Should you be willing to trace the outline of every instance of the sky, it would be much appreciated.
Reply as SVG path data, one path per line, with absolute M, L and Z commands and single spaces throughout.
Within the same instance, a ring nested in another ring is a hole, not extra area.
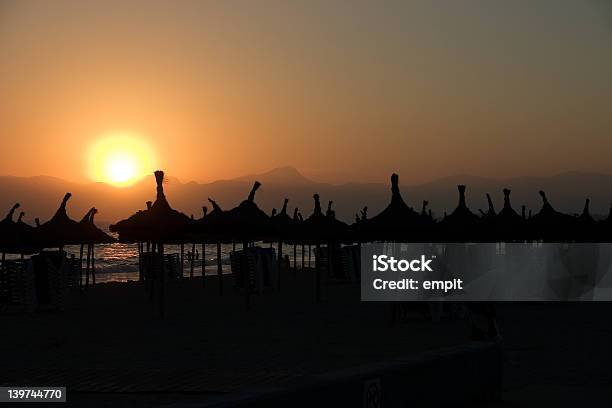
M 524 175 L 550 175 L 566 171 L 592 171 L 612 173 L 612 3 L 604 0 L 498 1 L 494 0 L 436 1 L 140 1 L 32 1 L 0 0 L 0 175 L 50 175 L 79 182 L 93 179 L 91 149 L 101 139 L 119 134 L 135 135 L 155 157 L 145 162 L 183 180 L 202 182 L 230 178 L 289 165 L 320 181 L 387 181 L 389 172 L 400 172 L 403 182 L 417 183 L 451 175 L 469 174 L 503 178 Z

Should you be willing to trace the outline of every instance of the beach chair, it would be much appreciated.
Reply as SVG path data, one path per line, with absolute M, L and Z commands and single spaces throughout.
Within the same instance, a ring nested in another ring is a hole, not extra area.
M 261 293 L 275 289 L 277 280 L 278 268 L 274 249 L 270 248 L 253 247 L 247 249 L 246 254 L 244 250 L 232 251 L 230 255 L 231 269 L 234 280 L 234 285 L 236 289 L 243 291 L 245 286 L 245 282 L 248 282 L 248 286 L 251 293 Z
M 79 266 L 74 257 L 68 258 L 64 251 L 44 251 L 39 254 L 32 256 L 32 262 L 34 281 L 34 291 L 38 308 L 44 308 L 64 311 L 74 307 L 78 303 L 79 295 L 79 283 L 80 279 Z
M 142 264 L 143 274 L 145 282 L 150 281 L 159 276 L 160 262 L 159 254 L 151 252 L 143 252 L 141 256 L 142 258 Z M 181 279 L 180 260 L 179 253 L 171 253 L 169 254 L 164 254 L 164 272 L 166 273 L 166 277 L 170 279 Z
M 6 261 L 0 273 L 0 304 L 2 304 L 1 310 L 12 311 L 33 312 L 36 308 L 36 304 L 34 292 L 34 288 L 32 264 L 29 260 L 11 260 Z
M 318 267 L 323 270 L 327 270 L 327 278 L 329 283 L 347 283 L 358 279 L 358 275 L 356 271 L 358 267 L 355 263 L 356 261 L 353 246 L 348 246 L 344 247 L 335 247 L 331 263 L 330 264 L 329 247 L 321 247 L 317 250 L 315 247 L 315 256 Z

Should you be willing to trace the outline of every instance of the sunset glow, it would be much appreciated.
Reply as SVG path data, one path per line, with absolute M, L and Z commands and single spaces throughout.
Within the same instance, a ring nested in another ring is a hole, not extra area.
M 92 180 L 105 182 L 113 185 L 122 187 L 131 185 L 154 170 L 155 164 L 155 155 L 153 149 L 140 136 L 125 132 L 113 132 L 102 137 L 91 146 L 88 156 L 89 173 Z

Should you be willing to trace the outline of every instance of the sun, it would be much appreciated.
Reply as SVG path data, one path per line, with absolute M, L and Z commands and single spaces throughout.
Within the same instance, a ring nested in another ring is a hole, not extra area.
M 144 176 L 152 173 L 155 168 L 155 155 L 151 146 L 139 135 L 129 132 L 111 132 L 100 137 L 90 147 L 87 159 L 90 176 L 94 181 L 100 181 L 121 187 L 126 187 L 133 184 Z

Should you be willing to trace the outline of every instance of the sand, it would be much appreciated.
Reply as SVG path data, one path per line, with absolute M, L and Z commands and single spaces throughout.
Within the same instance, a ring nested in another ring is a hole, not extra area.
M 168 282 L 166 317 L 161 320 L 144 286 L 136 282 L 101 284 L 90 288 L 79 297 L 79 305 L 72 310 L 61 312 L 44 311 L 32 314 L 15 314 L 2 316 L 2 331 L 0 384 L 66 385 L 70 393 L 192 393 L 206 395 L 235 392 L 264 387 L 299 383 L 311 375 L 368 363 L 391 361 L 395 358 L 468 342 L 469 331 L 465 321 L 448 319 L 434 324 L 423 315 L 426 304 L 416 305 L 396 327 L 390 327 L 391 307 L 388 303 L 360 302 L 359 283 L 324 283 L 321 303 L 315 304 L 313 270 L 283 272 L 280 292 L 251 295 L 251 310 L 246 310 L 244 296 L 233 289 L 230 277 L 224 276 L 225 294 L 219 296 L 217 276 L 209 276 L 204 290 L 200 278 Z

